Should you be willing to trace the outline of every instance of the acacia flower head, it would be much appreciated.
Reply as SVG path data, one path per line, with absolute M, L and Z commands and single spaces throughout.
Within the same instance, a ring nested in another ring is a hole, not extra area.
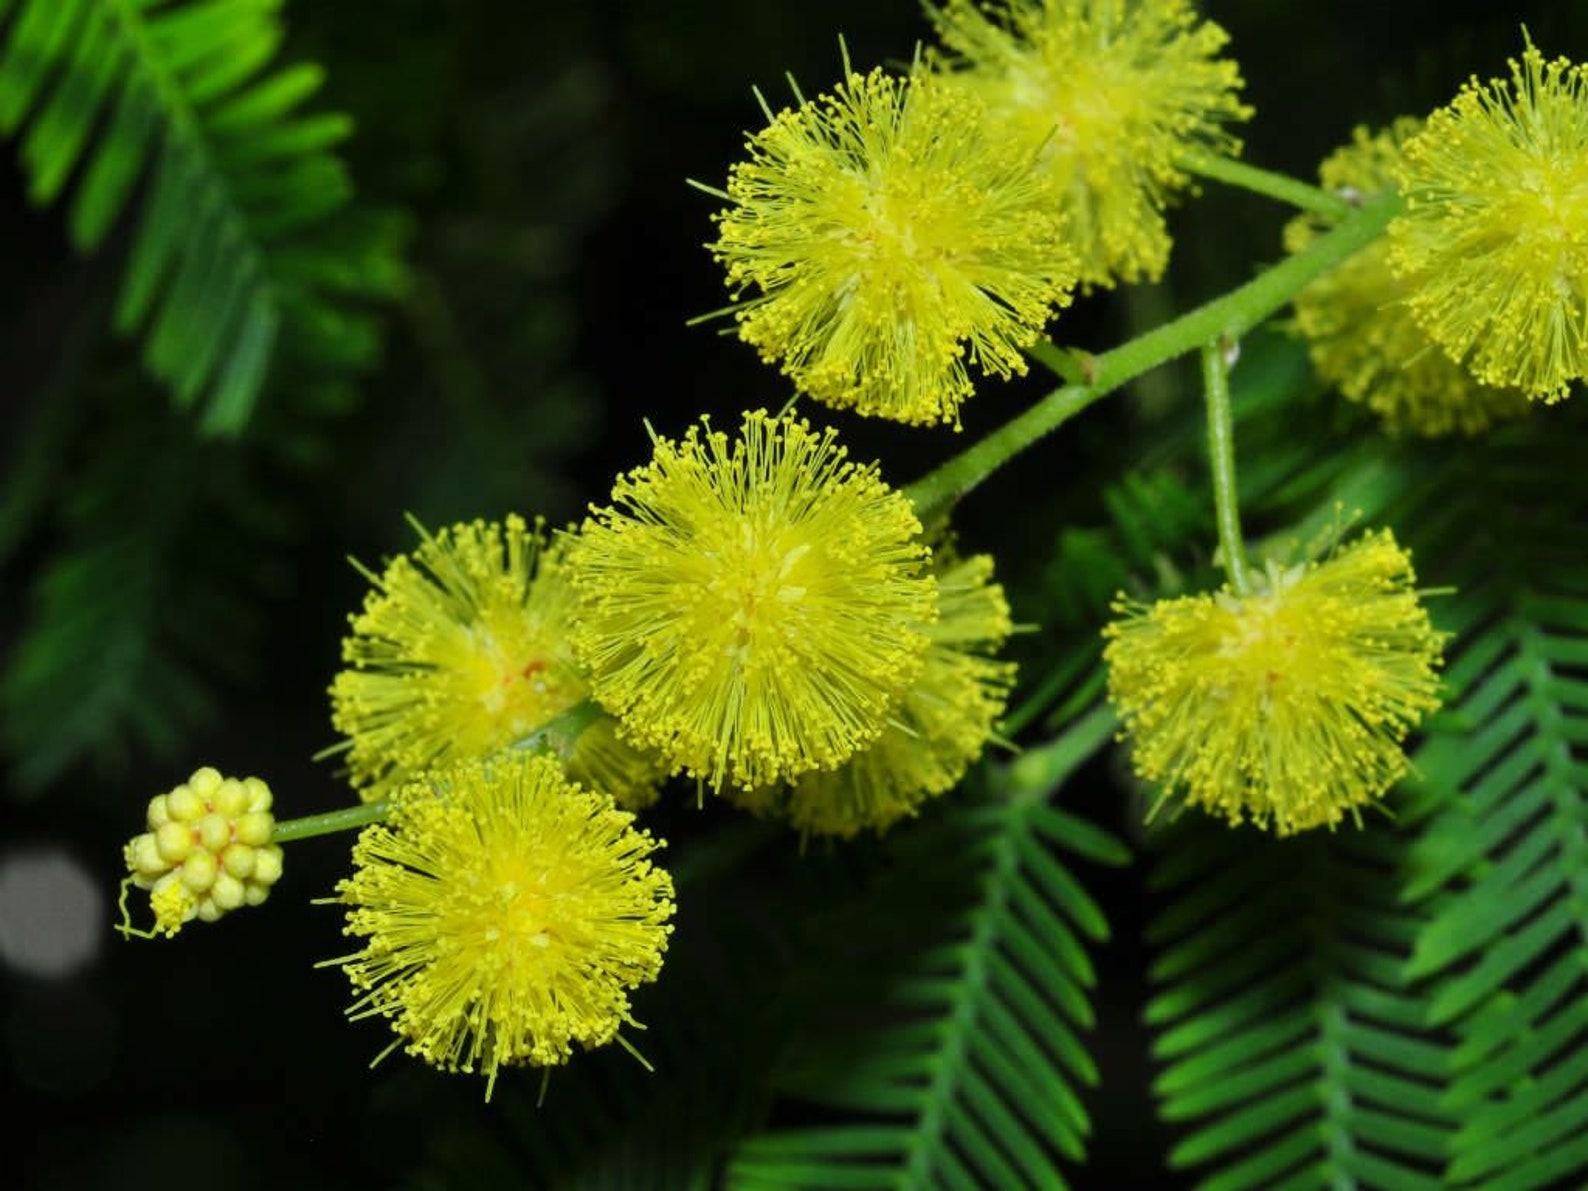
M 175 935 L 189 920 L 213 922 L 231 910 L 263 903 L 283 872 L 281 847 L 272 842 L 275 828 L 270 787 L 258 778 L 228 779 L 209 766 L 195 771 L 188 781 L 152 799 L 147 810 L 147 831 L 133 838 L 123 851 L 130 873 L 126 883 L 149 892 L 156 921 L 151 934 Z M 124 921 L 121 928 L 125 935 L 147 936 Z
M 734 439 L 702 422 L 678 441 L 657 439 L 652 461 L 617 480 L 611 506 L 594 510 L 569 548 L 568 568 L 579 602 L 574 641 L 597 701 L 619 718 L 624 733 L 713 788 L 761 786 L 839 764 L 882 733 L 891 705 L 918 673 L 929 642 L 924 630 L 935 618 L 937 589 L 918 536 L 922 529 L 906 497 L 883 483 L 874 467 L 851 463 L 831 431 L 816 432 L 803 420 L 747 413 Z
M 832 92 L 778 114 L 748 141 L 748 158 L 731 169 L 712 253 L 725 266 L 740 336 L 791 377 L 798 388 L 825 403 L 909 424 L 956 423 L 958 406 L 973 391 L 968 366 L 1001 378 L 1026 371 L 1021 349 L 1033 343 L 1050 314 L 1069 301 L 1076 270 L 1052 185 L 1032 171 L 1032 150 L 984 135 L 981 101 L 917 69 L 907 77 L 851 73 Z
M 1199 20 L 1189 0 L 1002 0 L 982 5 L 970 0 L 952 0 L 927 10 L 957 70 L 952 77 L 984 97 L 994 129 L 1037 153 L 1042 175 L 1058 186 L 1069 237 L 1080 255 L 1080 282 L 1093 287 L 1160 277 L 1171 247 L 1163 213 L 1170 199 L 1190 184 L 1180 159 L 1189 151 L 1233 156 L 1241 147 L 1225 126 L 1252 114 L 1236 97 L 1242 81 L 1235 62 L 1217 57 L 1228 40 L 1220 26 Z
M 1247 597 L 1224 591 L 1165 600 L 1145 607 L 1119 600 L 1120 618 L 1105 629 L 1109 692 L 1139 776 L 1161 787 L 1163 800 L 1175 796 L 1238 824 L 1247 819 L 1285 835 L 1322 825 L 1334 826 L 1386 792 L 1408 768 L 1401 742 L 1409 730 L 1439 705 L 1437 670 L 1444 636 L 1433 628 L 1415 590 L 1410 557 L 1386 530 L 1367 534 L 1324 559 L 1286 568 L 1271 564 Z
M 349 770 L 366 800 L 380 798 L 428 770 L 462 759 L 484 757 L 519 742 L 583 701 L 590 691 L 574 660 L 571 642 L 573 595 L 564 575 L 561 546 L 549 546 L 540 528 L 511 515 L 502 522 L 476 521 L 421 535 L 420 547 L 391 561 L 380 575 L 368 575 L 373 586 L 342 645 L 345 668 L 332 684 L 333 725 L 345 735 Z M 624 805 L 635 809 L 654 799 L 661 772 L 658 760 L 619 740 L 610 718 L 594 719 L 574 740 L 565 759 L 571 778 L 613 794 Z
M 388 818 L 363 830 L 353 850 L 354 872 L 338 885 L 336 900 L 349 906 L 345 933 L 366 939 L 363 950 L 338 960 L 358 993 L 350 1017 L 387 1016 L 407 1051 L 444 1070 L 483 1073 L 488 1099 L 503 1066 L 562 1064 L 576 1043 L 588 1049 L 612 1041 L 631 1019 L 628 991 L 658 976 L 674 910 L 671 878 L 648 859 L 660 843 L 632 826 L 633 814 L 618 810 L 610 797 L 571 784 L 553 758 L 512 751 L 489 760 L 464 762 L 400 788 Z
M 1509 80 L 1469 81 L 1450 105 L 1431 114 L 1423 131 L 1406 143 L 1397 173 L 1408 209 L 1389 226 L 1390 263 L 1407 284 L 1411 313 L 1431 339 L 1487 385 L 1516 387 L 1532 398 L 1549 402 L 1565 397 L 1570 382 L 1588 374 L 1588 69 L 1559 58 L 1548 60 L 1529 42 L 1520 61 L 1511 60 Z
M 1434 345 L 1417 321 L 1408 302 L 1412 289 L 1391 269 L 1388 242 L 1379 238 L 1307 287 L 1295 300 L 1296 325 L 1308 342 L 1310 356 L 1318 374 L 1350 400 L 1373 409 L 1390 432 L 1430 436 L 1479 433 L 1498 421 L 1519 417 L 1529 409 L 1528 399 L 1515 388 L 1498 388 L 1479 381 Z M 1367 195 L 1393 187 L 1404 144 L 1422 129 L 1422 121 L 1404 117 L 1383 131 L 1354 130 L 1352 142 L 1331 154 L 1319 168 L 1323 187 L 1335 193 Z M 1328 229 L 1328 222 L 1315 214 L 1303 214 L 1284 230 L 1287 250 L 1299 253 Z
M 992 581 L 992 559 L 984 555 L 961 560 L 942 547 L 934 552 L 940 595 L 940 616 L 926 631 L 930 642 L 920 674 L 903 694 L 880 738 L 833 771 L 816 771 L 799 778 L 783 791 L 759 790 L 733 799 L 758 814 L 780 814 L 802 833 L 850 838 L 865 830 L 883 831 L 901 819 L 915 814 L 926 801 L 953 788 L 984 749 L 1014 681 L 1014 665 L 993 659 L 1012 630 L 1008 604 L 1000 585 Z

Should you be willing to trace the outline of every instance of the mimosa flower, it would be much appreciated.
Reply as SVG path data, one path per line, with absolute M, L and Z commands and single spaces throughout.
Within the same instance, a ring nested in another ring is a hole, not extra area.
M 1570 383 L 1588 374 L 1588 70 L 1563 59 L 1548 60 L 1530 43 L 1519 61 L 1510 61 L 1510 80 L 1470 81 L 1450 105 L 1431 114 L 1424 130 L 1406 143 L 1397 173 L 1408 209 L 1389 226 L 1390 262 L 1406 284 L 1412 314 L 1430 338 L 1487 385 L 1518 388 L 1532 398 L 1549 402 L 1565 398 Z
M 751 293 L 734 307 L 740 336 L 783 370 L 801 390 L 828 404 L 913 424 L 956 422 L 958 406 L 973 390 L 967 365 L 1001 378 L 1027 370 L 1021 349 L 1034 343 L 1049 315 L 1069 301 L 1076 263 L 1066 239 L 1056 191 L 1031 170 L 1035 150 L 985 135 L 980 101 L 918 70 L 906 78 L 852 73 L 829 94 L 780 113 L 748 142 L 749 159 L 732 168 L 712 253 L 725 267 L 734 296 Z
M 960 561 L 941 550 L 936 552 L 941 616 L 927 631 L 930 642 L 922 672 L 902 697 L 880 739 L 833 771 L 818 771 L 799 778 L 781 796 L 760 790 L 733 799 L 758 814 L 782 814 L 802 833 L 850 838 L 863 830 L 883 831 L 900 819 L 916 814 L 923 803 L 954 788 L 986 745 L 1013 683 L 1015 666 L 992 659 L 1012 630 L 1008 605 L 1001 587 L 992 581 L 992 558 L 982 555 Z
M 272 842 L 275 826 L 270 788 L 258 778 L 228 779 L 211 767 L 203 767 L 171 791 L 151 799 L 147 812 L 148 831 L 133 838 L 123 852 L 131 874 L 126 883 L 150 891 L 155 923 L 152 933 L 173 936 L 192 919 L 213 922 L 232 909 L 262 904 L 283 872 L 281 848 Z M 121 928 L 125 935 L 145 935 L 124 921 Z
M 1242 81 L 1236 63 L 1216 57 L 1229 39 L 1220 26 L 1199 21 L 1189 0 L 1005 0 L 981 6 L 971 0 L 953 0 L 927 10 L 958 70 L 951 76 L 984 97 L 996 135 L 1038 153 L 1041 173 L 1059 188 L 1068 237 L 1080 255 L 1079 276 L 1083 286 L 1105 286 L 1161 277 L 1171 248 L 1163 213 L 1170 199 L 1191 183 L 1181 161 L 1188 152 L 1235 155 L 1241 144 L 1223 126 L 1252 114 L 1236 97 Z
M 373 587 L 343 644 L 344 669 L 332 684 L 333 725 L 348 737 L 345 746 L 352 778 L 366 800 L 380 798 L 426 771 L 460 760 L 484 757 L 520 742 L 584 700 L 590 691 L 574 660 L 571 642 L 573 597 L 562 570 L 561 547 L 549 548 L 540 529 L 510 515 L 503 523 L 477 521 L 426 534 L 416 550 L 393 560 L 378 577 L 365 571 Z M 632 810 L 652 802 L 662 773 L 658 760 L 618 740 L 610 720 L 603 716 L 580 732 L 565 760 L 570 778 L 606 791 Z
M 938 593 L 909 501 L 880 480 L 875 468 L 850 463 L 831 431 L 816 433 L 805 421 L 747 413 L 738 438 L 695 425 L 680 442 L 658 438 L 652 461 L 617 480 L 612 507 L 595 510 L 569 548 L 568 575 L 579 596 L 574 642 L 598 702 L 619 718 L 625 734 L 713 788 L 761 786 L 839 764 L 881 735 L 891 706 L 922 668 Z
M 1296 324 L 1308 341 L 1310 357 L 1319 375 L 1349 399 L 1373 409 L 1390 432 L 1430 436 L 1479 433 L 1496 422 L 1522 416 L 1530 404 L 1518 390 L 1484 385 L 1440 350 L 1418 324 L 1409 305 L 1410 287 L 1391 270 L 1388 243 L 1382 238 L 1370 244 L 1305 289 L 1295 300 Z M 1422 122 L 1405 117 L 1379 133 L 1357 128 L 1351 143 L 1332 154 L 1319 167 L 1323 188 L 1342 194 L 1368 195 L 1393 187 L 1404 144 L 1421 130 Z M 1308 213 L 1293 220 L 1284 231 L 1287 250 L 1298 253 L 1330 228 L 1326 220 Z
M 633 814 L 616 809 L 610 797 L 572 785 L 550 757 L 513 751 L 488 761 L 468 761 L 401 788 L 387 820 L 364 829 L 353 849 L 354 873 L 338 885 L 337 900 L 350 907 L 345 933 L 367 939 L 364 950 L 338 960 L 360 995 L 348 1012 L 354 1020 L 378 1014 L 389 1018 L 407 1051 L 444 1070 L 483 1073 L 488 1100 L 503 1066 L 556 1065 L 569 1059 L 574 1044 L 589 1048 L 614 1040 L 623 1024 L 633 1025 L 627 991 L 658 976 L 674 910 L 671 877 L 647 859 L 661 843 L 632 827 Z
M 1247 819 L 1285 835 L 1322 825 L 1333 826 L 1385 793 L 1408 768 L 1402 744 L 1408 731 L 1439 706 L 1437 675 L 1444 635 L 1434 630 L 1416 592 L 1410 558 L 1387 530 L 1368 534 L 1324 559 L 1254 576 L 1257 590 L 1242 598 L 1229 591 L 1164 600 L 1147 607 L 1119 601 L 1120 618 L 1105 629 L 1109 690 L 1139 776 L 1162 787 L 1161 801 L 1175 796 L 1237 824 Z

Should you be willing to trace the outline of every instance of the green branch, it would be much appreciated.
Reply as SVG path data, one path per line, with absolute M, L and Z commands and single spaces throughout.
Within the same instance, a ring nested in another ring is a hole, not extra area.
M 1385 193 L 1367 202 L 1327 234 L 1240 287 L 1106 353 L 1088 358 L 1090 380 L 1063 386 L 906 489 L 923 522 L 937 520 L 957 501 L 1021 452 L 1095 402 L 1155 367 L 1221 339 L 1236 340 L 1284 306 L 1302 289 L 1376 239 L 1401 208 L 1400 196 Z M 1044 360 L 1052 353 L 1038 351 L 1037 357 Z

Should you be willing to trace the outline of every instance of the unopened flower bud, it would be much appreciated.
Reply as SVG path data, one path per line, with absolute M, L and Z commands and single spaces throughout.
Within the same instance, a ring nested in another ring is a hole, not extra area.
M 145 933 L 130 926 L 123 903 L 122 933 L 146 938 L 158 934 L 173 935 L 189 920 L 214 921 L 233 909 L 262 903 L 283 871 L 281 849 L 270 842 L 275 830 L 269 786 L 257 778 L 230 779 L 207 767 L 196 771 L 187 782 L 149 801 L 146 817 L 149 830 L 132 838 L 123 851 L 130 874 L 122 886 L 150 890 L 155 926 Z

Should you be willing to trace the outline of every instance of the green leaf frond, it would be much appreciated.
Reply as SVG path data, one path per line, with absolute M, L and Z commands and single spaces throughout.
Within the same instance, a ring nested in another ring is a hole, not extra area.
M 1426 1001 L 1403 983 L 1402 968 L 1424 919 L 1400 904 L 1396 862 L 1405 842 L 1383 823 L 1283 840 L 1189 816 L 1162 832 L 1152 886 L 1170 896 L 1148 932 L 1156 953 L 1150 976 L 1159 987 L 1147 1009 L 1155 1057 L 1163 1066 L 1154 1086 L 1163 1119 L 1185 1130 L 1169 1158 L 1172 1167 L 1201 1167 L 1204 1191 L 1342 1186 L 1437 1191 L 1454 1125 L 1443 1103 L 1450 1046 L 1425 1031 Z
M 1429 820 L 1406 860 L 1414 897 L 1434 919 L 1419 938 L 1408 971 L 1429 988 L 1431 1024 L 1452 1026 L 1459 1035 L 1448 1102 L 1461 1121 L 1447 1178 L 1451 1185 L 1508 1188 L 1579 1185 L 1588 1173 L 1588 815 L 1588 565 L 1581 548 L 1581 528 L 1588 514 L 1580 493 L 1580 418 L 1574 432 L 1539 416 L 1455 472 L 1418 518 L 1427 557 L 1439 560 L 1438 581 L 1456 586 L 1443 618 L 1456 635 L 1449 652 L 1447 707 L 1413 760 Z
M 72 190 L 66 221 L 73 244 L 83 253 L 99 249 L 135 201 L 142 210 L 131 233 L 114 323 L 123 334 L 140 334 L 145 365 L 182 406 L 199 409 L 205 432 L 234 435 L 248 422 L 284 341 L 333 372 L 363 352 L 349 295 L 389 293 L 399 282 L 393 258 L 363 255 L 336 231 L 334 215 L 352 195 L 346 168 L 332 150 L 352 129 L 346 115 L 297 111 L 322 83 L 322 71 L 311 63 L 271 69 L 283 37 L 278 0 L 22 0 L 6 26 L 0 68 L 0 135 L 20 137 L 20 154 L 34 204 L 51 205 Z
M 1090 1126 L 1077 1089 L 1097 1082 L 1097 1068 L 1079 1037 L 1094 1021 L 1088 991 L 1095 981 L 1088 946 L 1108 933 L 1102 912 L 1059 856 L 1121 865 L 1129 856 L 1119 841 L 1050 802 L 1050 795 L 1107 742 L 1113 718 L 1096 708 L 1047 745 L 1031 749 L 1013 767 L 993 772 L 989 789 L 964 795 L 890 837 L 887 870 L 822 929 L 823 942 L 804 980 L 793 981 L 787 998 L 795 1027 L 773 1072 L 773 1087 L 792 1117 L 744 1141 L 729 1166 L 728 1184 L 736 1188 L 1063 1187 L 1060 1161 L 1081 1161 Z
M 117 395 L 117 407 L 103 412 L 102 432 L 73 474 L 72 494 L 60 511 L 52 550 L 31 586 L 22 632 L 0 675 L 0 734 L 18 793 L 38 793 L 84 757 L 112 765 L 137 748 L 162 756 L 174 752 L 189 731 L 210 719 L 215 678 L 241 679 L 249 673 L 261 637 L 263 598 L 279 593 L 282 581 L 270 549 L 286 534 L 283 505 L 262 496 L 243 448 L 232 444 L 196 441 L 185 418 Z

